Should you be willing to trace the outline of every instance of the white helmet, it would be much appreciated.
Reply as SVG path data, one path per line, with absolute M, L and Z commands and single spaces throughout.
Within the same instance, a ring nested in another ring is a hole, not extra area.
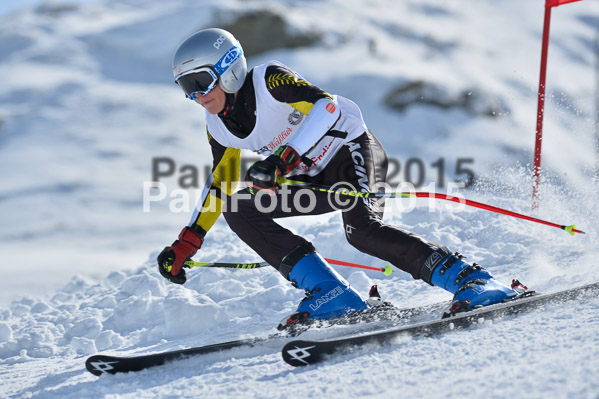
M 189 98 L 194 99 L 196 94 L 204 95 L 214 88 L 217 82 L 225 93 L 236 93 L 244 83 L 247 72 L 247 63 L 241 45 L 232 34 L 222 29 L 212 28 L 196 32 L 183 41 L 177 49 L 173 58 L 172 67 L 176 83 L 179 84 Z

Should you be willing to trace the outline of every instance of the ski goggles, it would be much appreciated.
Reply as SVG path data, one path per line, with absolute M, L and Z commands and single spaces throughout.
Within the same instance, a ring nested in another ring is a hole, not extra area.
M 210 92 L 217 84 L 219 77 L 218 73 L 211 66 L 205 66 L 188 71 L 177 78 L 176 83 L 181 87 L 188 99 L 194 100 L 197 94 L 204 96 Z
M 196 93 L 204 96 L 210 92 L 215 87 L 221 75 L 226 72 L 229 67 L 243 55 L 243 51 L 238 41 L 237 44 L 230 49 L 212 66 L 203 66 L 186 72 L 180 75 L 176 78 L 176 82 L 183 90 L 189 99 L 195 100 Z

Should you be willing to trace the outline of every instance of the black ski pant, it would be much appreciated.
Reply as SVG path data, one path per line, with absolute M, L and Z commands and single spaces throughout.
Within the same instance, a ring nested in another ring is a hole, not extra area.
M 382 202 L 364 198 L 336 196 L 326 192 L 310 190 L 296 186 L 286 186 L 273 194 L 252 196 L 247 189 L 240 190 L 228 198 L 223 213 L 231 229 L 269 264 L 279 269 L 282 260 L 296 248 L 312 244 L 277 223 L 274 219 L 294 216 L 323 214 L 341 209 L 346 238 L 349 243 L 360 251 L 384 260 L 419 279 L 424 265 L 430 269 L 449 252 L 445 247 L 406 230 L 387 224 L 382 220 L 383 212 Z M 314 184 L 338 187 L 342 181 L 347 188 L 363 192 L 379 190 L 376 183 L 383 183 L 386 177 L 388 160 L 385 150 L 375 136 L 368 129 L 364 134 L 344 145 L 321 173 L 313 177 L 305 175 L 293 176 L 293 180 L 308 182 Z M 423 279 L 430 283 L 428 276 Z

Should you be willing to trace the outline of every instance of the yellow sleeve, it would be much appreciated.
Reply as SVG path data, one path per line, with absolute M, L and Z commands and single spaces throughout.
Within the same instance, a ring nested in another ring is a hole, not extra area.
M 215 159 L 212 173 L 209 178 L 203 191 L 201 199 L 199 200 L 191 220 L 190 226 L 195 226 L 195 229 L 201 231 L 205 234 L 214 224 L 222 212 L 223 201 L 224 195 L 229 196 L 233 193 L 239 180 L 240 176 L 241 149 L 227 148 L 221 146 L 217 146 L 216 151 L 213 145 L 213 153 L 219 157 Z M 209 141 L 213 140 L 209 135 Z

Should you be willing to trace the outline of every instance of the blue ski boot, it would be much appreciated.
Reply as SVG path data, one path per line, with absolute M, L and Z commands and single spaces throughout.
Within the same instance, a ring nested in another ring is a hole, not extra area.
M 367 302 L 325 261 L 313 248 L 298 247 L 284 258 L 279 271 L 296 287 L 306 291 L 306 296 L 300 303 L 295 313 L 281 323 L 278 328 L 282 330 L 299 323 L 313 319 L 330 319 L 337 318 L 352 312 L 364 310 L 368 308 Z
M 470 264 L 464 261 L 462 255 L 455 253 L 440 259 L 432 269 L 428 282 L 432 285 L 440 287 L 454 294 L 453 302 L 448 312 L 445 313 L 443 317 L 453 316 L 457 313 L 468 311 L 479 307 L 486 306 L 502 302 L 516 297 L 522 293 L 520 289 L 513 289 L 518 287 L 509 287 L 495 280 L 489 272 L 476 263 Z

